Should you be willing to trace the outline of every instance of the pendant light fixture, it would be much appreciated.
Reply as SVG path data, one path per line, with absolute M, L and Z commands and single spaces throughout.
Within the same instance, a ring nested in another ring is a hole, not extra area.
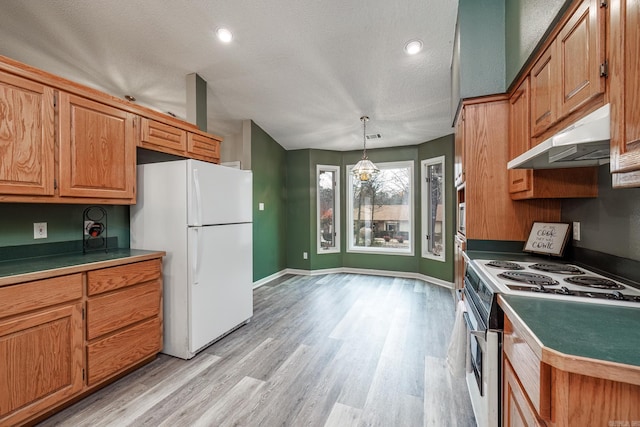
M 369 181 L 372 177 L 374 175 L 380 172 L 377 166 L 369 160 L 367 155 L 366 148 L 366 123 L 370 118 L 367 116 L 363 116 L 359 119 L 363 122 L 363 152 L 362 159 L 356 164 L 352 170 L 353 175 L 358 178 L 362 181 Z

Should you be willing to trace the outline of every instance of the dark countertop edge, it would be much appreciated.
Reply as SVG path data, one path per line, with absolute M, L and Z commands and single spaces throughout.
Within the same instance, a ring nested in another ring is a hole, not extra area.
M 581 355 L 564 353 L 553 348 L 546 346 L 518 313 L 508 302 L 509 295 L 498 295 L 498 303 L 503 310 L 522 334 L 524 340 L 542 362 L 561 370 L 578 374 L 631 384 L 640 385 L 640 366 L 613 361 L 589 358 Z
M 16 274 L 6 273 L 0 274 L 0 287 L 25 282 L 81 272 L 159 258 L 165 256 L 166 252 L 162 251 L 131 249 L 114 249 L 104 253 L 76 254 L 66 254 L 22 259 L 0 262 L 0 266 L 9 269 L 13 267 L 20 270 Z M 31 268 L 24 267 L 42 264 L 47 264 L 42 268 L 35 267 Z

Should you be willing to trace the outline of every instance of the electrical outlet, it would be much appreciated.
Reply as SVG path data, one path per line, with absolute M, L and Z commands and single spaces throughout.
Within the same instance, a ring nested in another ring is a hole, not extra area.
M 47 238 L 47 223 L 45 222 L 41 222 L 39 223 L 34 223 L 34 239 L 38 239 Z
M 580 222 L 573 222 L 573 240 L 578 241 L 580 241 L 581 236 L 580 235 Z
M 306 259 L 304 260 L 308 259 L 308 254 L 307 252 L 303 252 L 303 259 Z

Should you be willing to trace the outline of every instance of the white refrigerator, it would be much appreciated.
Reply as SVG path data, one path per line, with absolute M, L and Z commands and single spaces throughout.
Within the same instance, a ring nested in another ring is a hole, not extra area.
M 253 313 L 252 280 L 252 172 L 244 171 L 190 159 L 139 165 L 137 169 L 137 204 L 130 208 L 130 247 L 136 249 L 165 250 L 166 254 L 163 262 L 164 354 L 190 360 L 198 351 L 250 320 Z

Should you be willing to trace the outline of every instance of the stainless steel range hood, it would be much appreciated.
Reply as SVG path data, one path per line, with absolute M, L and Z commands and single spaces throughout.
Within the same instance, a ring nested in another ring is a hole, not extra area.
M 563 130 L 507 163 L 508 169 L 541 169 L 564 168 L 591 166 L 596 166 L 608 163 L 610 155 L 610 106 L 607 104 L 579 120 L 574 124 Z

